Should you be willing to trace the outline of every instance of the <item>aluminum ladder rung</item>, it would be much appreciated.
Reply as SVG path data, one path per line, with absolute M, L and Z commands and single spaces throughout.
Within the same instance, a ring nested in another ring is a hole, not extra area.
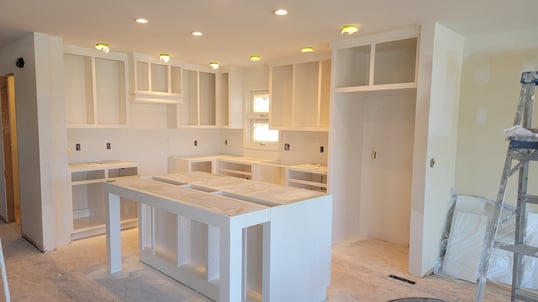
M 521 149 L 513 149 L 509 152 L 512 154 L 512 158 L 523 162 L 528 161 L 538 161 L 538 152 L 535 150 L 531 152 L 522 152 Z M 528 150 L 530 149 L 526 149 L 524 150 Z
M 494 247 L 500 249 L 508 251 L 525 256 L 536 257 L 538 258 L 538 247 L 531 246 L 523 244 L 517 244 L 517 245 L 496 241 L 494 245 Z
M 523 301 L 533 302 L 538 301 L 538 292 L 536 291 L 529 290 L 525 289 L 515 289 L 515 297 Z
M 522 198 L 523 201 L 527 203 L 534 204 L 538 204 L 538 196 L 534 195 L 523 195 Z

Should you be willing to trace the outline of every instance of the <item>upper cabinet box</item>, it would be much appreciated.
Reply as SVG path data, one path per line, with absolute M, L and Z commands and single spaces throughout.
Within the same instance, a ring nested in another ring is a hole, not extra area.
M 282 65 L 275 65 L 271 67 L 270 86 L 270 124 L 272 128 L 284 130 L 299 130 L 326 131 L 328 127 L 329 106 L 330 94 L 330 82 L 331 62 L 328 58 L 319 60 L 304 62 L 298 62 Z
M 125 127 L 127 123 L 126 102 L 127 88 L 126 84 L 127 72 L 127 56 L 119 53 L 111 53 L 105 54 L 96 50 L 66 45 L 64 49 L 64 93 L 66 105 L 66 115 L 67 127 L 71 128 L 90 127 Z
M 168 119 L 168 128 L 189 127 L 213 127 L 217 126 L 216 97 L 216 85 L 218 74 L 213 72 L 190 69 L 183 69 L 182 74 L 182 81 L 183 97 L 180 104 L 173 106 L 169 106 Z
M 335 73 L 335 92 L 371 91 L 412 88 L 416 88 L 416 82 L 417 46 L 418 40 L 417 35 L 411 35 L 406 37 L 402 37 L 392 40 L 374 40 L 358 42 L 356 39 L 353 45 L 348 41 L 341 41 L 332 45 L 336 49 L 333 53 L 333 59 L 337 73 Z
M 142 54 L 132 53 L 129 58 L 130 68 L 130 100 L 134 102 L 155 103 L 178 104 L 183 103 L 183 92 L 182 69 L 180 65 L 172 60 L 168 63 L 161 62 L 158 58 Z

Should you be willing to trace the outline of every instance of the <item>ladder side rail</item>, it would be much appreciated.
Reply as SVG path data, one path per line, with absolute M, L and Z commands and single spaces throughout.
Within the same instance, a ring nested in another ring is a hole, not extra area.
M 532 128 L 533 108 L 534 103 L 533 99 L 535 87 L 534 83 L 527 83 L 522 85 L 522 94 L 524 94 L 522 97 L 523 105 L 524 109 L 523 114 L 523 118 L 521 126 L 524 128 L 528 129 Z
M 524 197 L 527 194 L 528 178 L 529 161 L 525 160 L 519 170 L 517 199 L 515 229 L 514 245 L 523 245 L 526 237 L 526 205 Z M 514 251 L 513 256 L 512 288 L 512 301 L 514 302 L 518 301 L 517 292 L 521 287 L 522 276 L 523 272 L 522 267 L 523 254 Z
M 476 295 L 474 300 L 478 302 L 482 300 L 487 279 L 487 275 L 489 266 L 489 261 L 492 251 L 498 227 L 498 222 L 500 221 L 507 184 L 512 168 L 512 151 L 509 145 L 507 152 L 506 159 L 498 192 L 494 212 L 486 232 L 479 265 L 479 275 Z

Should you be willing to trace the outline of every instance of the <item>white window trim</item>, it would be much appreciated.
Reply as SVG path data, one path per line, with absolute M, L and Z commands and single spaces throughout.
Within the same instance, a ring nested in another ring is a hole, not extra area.
M 252 112 L 251 108 L 252 104 L 252 96 L 256 93 L 260 93 L 269 94 L 269 89 L 265 88 L 251 88 L 245 90 L 244 96 L 244 110 L 244 124 L 243 147 L 247 149 L 263 150 L 272 151 L 280 151 L 280 141 L 282 133 L 281 134 L 279 130 L 279 139 L 275 142 L 270 142 L 260 143 L 252 141 L 252 127 L 251 122 L 257 120 L 266 120 L 269 122 L 269 113 L 256 113 Z

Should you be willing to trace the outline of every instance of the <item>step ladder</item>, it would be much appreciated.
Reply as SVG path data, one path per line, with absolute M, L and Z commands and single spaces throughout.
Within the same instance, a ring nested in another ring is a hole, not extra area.
M 514 136 L 510 138 L 509 144 L 494 211 L 494 215 L 489 224 L 478 270 L 479 276 L 475 299 L 475 302 L 482 302 L 487 277 L 488 267 L 493 248 L 503 249 L 513 253 L 513 261 L 511 295 L 511 301 L 538 301 L 538 292 L 521 288 L 522 274 L 523 270 L 522 265 L 523 256 L 538 257 L 538 247 L 530 246 L 524 243 L 526 235 L 527 223 L 527 204 L 538 204 L 538 196 L 527 194 L 529 163 L 533 161 L 538 161 L 538 138 Z M 516 209 L 515 214 L 515 233 L 514 244 L 499 243 L 495 238 L 501 219 L 501 215 L 504 204 L 505 193 L 508 179 L 517 172 L 519 178 Z M 522 87 L 513 126 L 518 126 L 536 133 L 532 129 L 532 122 L 535 88 L 538 84 L 538 71 L 533 72 L 523 72 L 521 78 Z M 532 183 L 538 185 L 538 181 Z

